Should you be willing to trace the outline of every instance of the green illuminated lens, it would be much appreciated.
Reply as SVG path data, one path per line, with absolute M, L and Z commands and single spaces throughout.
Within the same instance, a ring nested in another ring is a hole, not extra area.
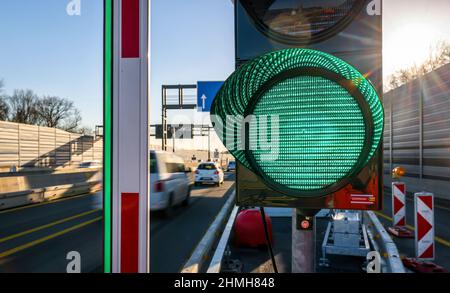
M 222 138 L 224 144 L 240 163 L 261 177 L 271 186 L 293 196 L 319 196 L 342 187 L 345 178 L 356 174 L 372 159 L 381 141 L 384 122 L 384 114 L 381 101 L 373 87 L 357 70 L 343 60 L 326 53 L 308 49 L 295 48 L 276 51 L 263 55 L 243 65 L 228 78 L 215 98 L 210 114 L 219 116 L 223 123 L 214 125 L 217 131 L 224 134 Z M 235 127 L 243 129 L 243 123 L 238 119 L 250 114 L 261 117 L 269 114 L 267 125 L 263 123 L 251 124 L 248 136 L 249 149 L 238 148 L 242 142 L 242 137 L 230 138 L 229 133 L 237 132 Z M 272 123 L 277 123 L 279 136 L 271 134 Z M 304 74 L 282 75 L 300 69 Z M 279 83 L 270 83 L 280 76 L 284 76 Z M 261 131 L 267 129 L 266 136 L 261 136 Z M 278 122 L 271 121 L 274 116 L 278 116 Z M 270 148 L 263 148 L 268 144 Z M 319 74 L 310 74 L 314 71 Z M 332 81 L 337 79 L 340 83 Z M 263 88 L 267 89 L 261 94 Z
M 270 89 L 261 97 L 253 112 L 259 122 L 261 116 L 273 116 L 267 120 L 278 119 L 278 130 L 271 129 L 266 123 L 252 124 L 250 130 L 249 139 L 250 145 L 258 145 L 257 149 L 250 152 L 263 173 L 277 183 L 292 189 L 303 190 L 318 190 L 326 187 L 344 178 L 354 167 L 357 163 L 365 142 L 365 128 L 364 117 L 358 104 L 345 88 L 330 80 L 320 77 L 302 76 L 286 79 Z M 272 144 L 272 148 L 264 150 L 263 144 L 266 137 Z M 273 147 L 273 143 L 278 143 L 278 148 Z

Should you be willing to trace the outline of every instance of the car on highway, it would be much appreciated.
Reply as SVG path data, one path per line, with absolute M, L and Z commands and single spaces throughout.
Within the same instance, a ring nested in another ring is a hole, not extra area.
M 150 211 L 162 211 L 164 215 L 168 217 L 172 212 L 174 207 L 178 205 L 186 206 L 189 204 L 191 188 L 190 174 L 191 172 L 190 168 L 186 168 L 184 160 L 172 153 L 161 151 L 150 151 Z
M 236 169 L 236 162 L 234 161 L 230 161 L 227 166 L 227 170 L 228 172 L 235 171 Z
M 222 169 L 219 165 L 218 163 L 212 162 L 205 162 L 207 163 L 203 163 L 199 164 L 195 172 L 195 185 L 197 186 L 203 184 L 214 184 L 218 186 L 224 182 L 224 173 Z

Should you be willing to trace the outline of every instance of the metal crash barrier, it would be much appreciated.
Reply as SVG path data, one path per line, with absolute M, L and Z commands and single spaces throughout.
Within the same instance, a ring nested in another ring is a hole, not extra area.
M 103 189 L 103 185 L 102 174 L 101 170 L 84 169 L 64 170 L 60 171 L 56 170 L 51 171 L 23 172 L 16 175 L 4 176 L 0 177 L 0 210 L 10 209 L 22 206 L 40 203 L 83 194 L 97 192 Z
M 182 269 L 181 273 L 200 273 L 206 269 L 205 266 L 214 248 L 214 246 L 221 235 L 225 225 L 230 218 L 230 214 L 235 206 L 234 204 L 235 200 L 235 190 L 230 195 L 226 202 L 217 216 L 205 234 L 200 242 L 195 249 L 193 253 Z
M 401 259 L 396 245 L 383 226 L 375 214 L 371 211 L 367 211 L 363 213 L 363 222 L 366 227 L 369 240 L 373 248 L 380 253 L 381 257 L 381 271 L 384 273 L 404 273 L 406 272 Z

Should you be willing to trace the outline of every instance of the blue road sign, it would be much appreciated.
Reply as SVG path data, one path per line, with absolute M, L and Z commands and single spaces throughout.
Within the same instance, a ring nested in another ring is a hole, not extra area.
M 199 112 L 209 112 L 213 101 L 216 95 L 223 84 L 225 82 L 219 81 L 199 81 L 197 84 L 197 107 Z

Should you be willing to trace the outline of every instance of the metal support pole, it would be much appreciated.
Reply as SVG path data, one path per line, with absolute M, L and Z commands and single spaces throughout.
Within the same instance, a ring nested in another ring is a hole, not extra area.
M 210 148 L 211 150 L 210 145 L 210 128 L 208 125 L 208 161 L 211 161 L 211 155 Z
M 163 151 L 167 151 L 167 106 L 166 93 L 166 89 L 163 85 L 162 88 L 162 133 L 162 149 Z
M 184 100 L 183 95 L 183 89 L 180 85 L 179 92 L 179 103 L 180 109 L 183 109 Z
M 171 127 L 171 130 L 173 142 L 173 153 L 175 153 L 175 127 Z
M 312 219 L 313 226 L 312 230 L 307 230 L 299 229 L 299 223 L 297 223 L 298 215 L 310 216 L 314 219 L 314 215 L 318 212 L 315 210 L 302 210 L 296 209 L 293 211 L 292 222 L 292 263 L 291 265 L 292 269 L 292 273 L 315 273 L 315 223 Z
M 423 172 L 423 121 L 423 109 L 424 93 L 423 78 L 420 78 L 419 84 L 420 88 L 419 103 L 419 163 L 420 167 L 419 176 L 422 186 Z
M 393 99 L 391 98 L 389 99 L 390 117 L 390 128 L 389 126 L 390 135 L 389 148 L 390 152 L 389 154 L 390 166 L 389 170 L 392 170 L 393 168 L 393 141 L 394 137 L 393 132 Z
M 162 85 L 161 90 L 161 115 L 162 133 L 162 141 L 161 150 L 165 151 L 164 150 L 164 117 L 164 88 Z

